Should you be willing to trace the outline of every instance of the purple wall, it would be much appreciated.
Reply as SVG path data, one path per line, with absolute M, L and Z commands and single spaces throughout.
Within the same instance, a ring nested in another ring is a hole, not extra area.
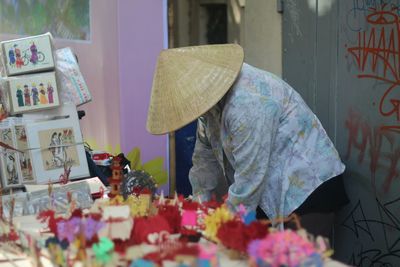
M 146 123 L 147 113 L 150 96 L 153 74 L 158 54 L 163 49 L 165 42 L 165 1 L 161 0 L 119 0 L 118 5 L 119 80 L 120 88 L 120 113 L 121 148 L 124 153 L 127 153 L 135 147 L 141 148 L 141 158 L 143 162 L 153 159 L 154 157 L 163 156 L 167 162 L 167 136 L 153 136 L 146 131 Z

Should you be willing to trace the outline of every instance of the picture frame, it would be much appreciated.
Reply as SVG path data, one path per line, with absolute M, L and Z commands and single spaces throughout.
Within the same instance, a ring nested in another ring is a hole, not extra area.
M 52 37 L 50 33 L 39 35 L 5 41 L 1 42 L 2 54 L 2 62 L 7 76 L 11 76 L 29 73 L 45 71 L 54 69 L 55 65 L 53 54 L 53 50 Z
M 60 103 L 73 103 L 77 106 L 79 106 L 89 102 L 92 100 L 92 96 L 81 72 L 75 55 L 70 47 L 66 47 L 64 48 L 58 49 L 55 51 L 56 65 L 56 74 L 60 85 L 59 88 Z
M 18 187 L 22 186 L 21 176 L 21 172 L 19 166 L 19 152 L 9 149 L 3 148 L 3 146 L 0 150 L 0 158 L 1 174 L 2 184 L 4 188 Z M 0 141 L 9 146 L 15 148 L 15 141 L 14 130 L 11 125 L 0 125 Z
M 10 101 L 10 114 L 16 114 L 35 111 L 45 109 L 54 108 L 60 105 L 57 82 L 55 72 L 46 72 L 38 74 L 27 75 L 16 77 L 11 77 L 7 79 L 8 83 L 8 93 Z
M 35 182 L 32 165 L 31 153 L 29 152 L 26 131 L 26 126 L 23 124 L 14 125 L 15 140 L 16 148 L 21 151 L 23 152 L 19 154 L 19 160 L 18 162 L 21 176 L 20 177 L 22 184 L 34 184 Z
M 63 116 L 57 116 L 57 119 L 51 119 L 39 122 L 30 123 L 26 125 L 26 130 L 29 148 L 31 155 L 33 171 L 35 179 L 37 184 L 45 184 L 51 182 L 59 182 L 61 177 L 65 171 L 64 167 L 71 166 L 69 177 L 71 180 L 90 176 L 80 128 L 76 108 L 71 109 L 67 113 L 63 113 Z

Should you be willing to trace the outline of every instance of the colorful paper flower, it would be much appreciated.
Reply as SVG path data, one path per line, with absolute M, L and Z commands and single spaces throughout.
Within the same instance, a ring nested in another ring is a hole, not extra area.
M 130 267 L 153 267 L 156 265 L 152 262 L 144 259 L 136 259 L 138 260 L 134 260 L 131 264 Z
M 101 237 L 99 243 L 94 244 L 92 248 L 95 255 L 96 259 L 98 262 L 103 264 L 108 263 L 111 259 L 112 252 L 114 248 L 114 244 L 111 240 L 106 237 Z
M 245 253 L 250 242 L 256 239 L 264 238 L 267 234 L 268 230 L 267 226 L 259 222 L 255 221 L 248 225 L 246 225 L 239 219 L 236 218 L 226 222 L 222 222 L 217 232 L 217 237 L 224 246 L 230 249 Z
M 76 236 L 80 231 L 81 222 L 81 218 L 75 217 L 70 218 L 72 219 L 59 221 L 57 224 L 57 230 L 59 239 L 61 240 L 65 239 L 69 241 L 69 243 L 73 242 Z
M 84 227 L 84 233 L 87 240 L 91 240 L 97 233 L 101 228 L 105 226 L 105 223 L 94 219 L 90 217 L 86 219 Z
M 158 215 L 164 217 L 169 224 L 172 230 L 172 233 L 178 233 L 180 229 L 181 225 L 181 216 L 178 205 L 171 205 L 165 204 L 167 205 L 160 205 L 158 209 Z
M 161 216 L 157 215 L 150 217 L 140 217 L 136 218 L 132 232 L 132 236 L 131 237 L 134 244 L 150 243 L 148 238 L 150 234 L 164 232 L 172 233 L 171 228 L 167 221 Z
M 263 267 L 264 265 L 274 267 L 284 266 L 295 267 L 304 262 L 314 253 L 316 252 L 312 243 L 291 230 L 286 230 L 278 232 L 269 233 L 266 238 L 251 242 L 248 248 L 248 252 L 253 262 L 256 262 Z
M 228 221 L 233 219 L 234 217 L 232 213 L 225 207 L 227 206 L 221 206 L 221 207 L 215 210 L 214 213 L 207 215 L 204 220 L 205 227 L 204 234 L 205 236 L 213 241 L 219 241 L 217 237 L 217 232 L 221 224 Z

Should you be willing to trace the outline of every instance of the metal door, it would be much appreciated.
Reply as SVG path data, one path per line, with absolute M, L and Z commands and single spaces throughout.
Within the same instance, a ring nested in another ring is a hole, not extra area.
M 400 96 L 399 92 L 400 78 L 400 36 L 399 9 L 400 1 L 342 0 L 283 0 L 284 5 L 283 22 L 283 77 L 301 94 L 320 119 L 336 146 L 346 167 L 345 178 L 346 189 L 352 202 L 337 214 L 334 245 L 336 257 L 353 265 L 360 266 L 400 266 L 400 181 L 399 177 L 400 141 Z

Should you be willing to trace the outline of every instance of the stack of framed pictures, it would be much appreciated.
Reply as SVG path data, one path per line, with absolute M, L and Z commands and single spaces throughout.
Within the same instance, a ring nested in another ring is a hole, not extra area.
M 55 71 L 55 62 L 53 52 L 53 47 L 52 38 L 50 32 L 46 34 L 5 41 L 1 42 L 3 68 L 5 72 L 6 77 L 3 78 L 2 86 L 7 88 L 9 99 L 9 110 L 10 114 L 19 114 L 44 109 L 57 107 L 59 104 L 58 89 Z
M 76 109 L 74 104 L 60 106 L 59 89 L 59 83 L 56 73 L 56 62 L 52 37 L 50 33 L 0 42 L 2 68 L 3 72 L 0 81 L 1 92 L 6 91 L 8 114 L 22 116 L 22 118 L 11 117 L 4 122 L 0 122 L 0 141 L 2 145 L 0 149 L 0 172 L 3 188 L 21 187 L 25 184 L 42 184 L 59 181 L 60 175 L 70 168 L 70 179 L 90 176 Z M 34 119 L 26 119 L 31 113 Z
M 76 179 L 90 176 L 83 141 L 76 109 L 75 105 L 64 105 L 57 109 L 39 114 L 32 114 L 24 120 L 11 120 L 6 123 L 0 124 L 0 141 L 9 146 L 17 149 L 18 151 L 10 149 L 1 148 L 1 175 L 3 187 L 18 187 L 24 184 L 46 184 L 60 181 L 60 177 L 64 174 L 65 168 L 70 168 L 69 179 Z

